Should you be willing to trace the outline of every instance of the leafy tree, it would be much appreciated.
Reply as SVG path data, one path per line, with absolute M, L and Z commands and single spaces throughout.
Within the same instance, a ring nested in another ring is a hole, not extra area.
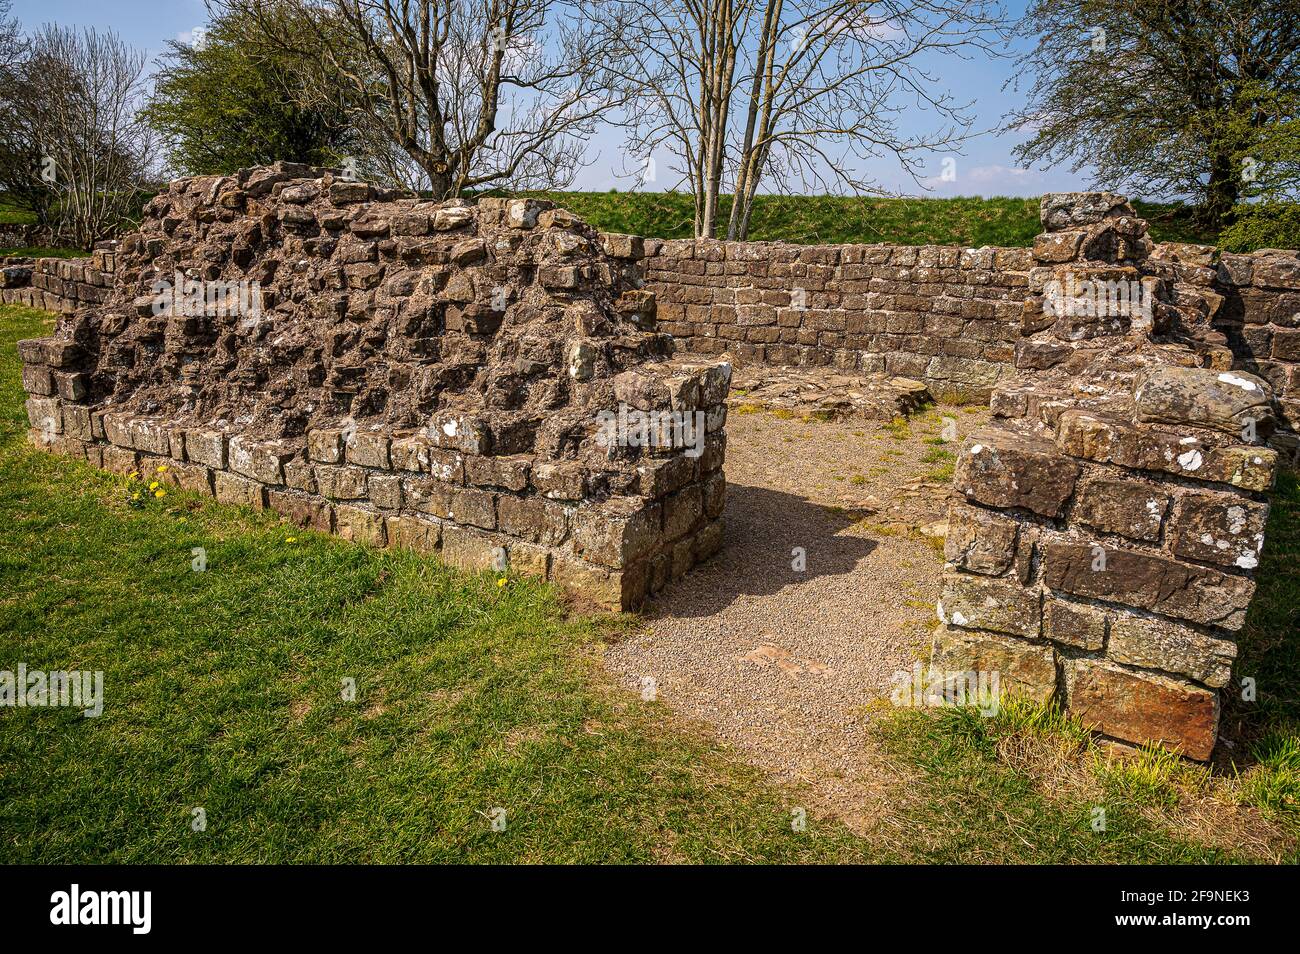
M 238 168 L 284 160 L 330 166 L 349 152 L 352 133 L 344 107 L 315 97 L 307 106 L 309 77 L 282 48 L 267 43 L 248 15 L 221 5 L 209 4 L 210 22 L 205 33 L 188 44 L 171 42 L 145 116 L 169 143 L 172 163 L 180 174 L 195 175 L 228 173 Z
M 1237 202 L 1253 194 L 1274 193 L 1293 180 L 1297 162 L 1296 137 L 1284 130 L 1294 125 L 1300 85 L 1300 23 L 1295 0 L 1032 0 L 1021 29 L 1038 38 L 1035 47 L 1021 59 L 1018 77 L 1030 81 L 1026 106 L 1009 117 L 1009 128 L 1031 132 L 1031 138 L 1017 149 L 1018 159 L 1029 162 L 1072 162 L 1073 170 L 1091 169 L 1095 185 L 1150 195 L 1187 196 L 1196 200 L 1200 222 L 1215 229 L 1229 222 Z

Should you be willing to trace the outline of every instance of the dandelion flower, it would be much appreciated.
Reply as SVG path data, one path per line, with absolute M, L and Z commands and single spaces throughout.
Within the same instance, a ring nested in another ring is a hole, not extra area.
M 156 489 L 154 493 L 155 498 L 161 498 L 166 495 L 166 491 L 162 489 Z
M 497 579 L 497 585 L 500 589 L 500 587 L 504 587 L 507 581 L 508 580 L 504 577 Z
M 293 536 L 285 537 L 285 543 L 295 543 L 297 538 Z
M 131 472 L 128 476 L 128 481 L 133 481 L 137 480 L 140 476 L 138 472 Z
M 167 465 L 161 465 L 156 468 L 156 472 L 162 474 L 160 473 L 164 473 L 169 469 Z
M 158 481 L 151 481 L 148 487 L 149 490 L 153 491 L 158 489 L 159 485 Z

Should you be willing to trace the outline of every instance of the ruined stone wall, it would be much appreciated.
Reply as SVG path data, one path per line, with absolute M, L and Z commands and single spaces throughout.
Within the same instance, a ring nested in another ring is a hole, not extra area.
M 279 164 L 231 175 L 180 180 L 148 205 L 139 230 L 96 258 L 94 272 L 80 262 L 33 268 L 32 286 L 44 296 L 108 287 L 107 300 L 63 316 L 53 337 L 19 342 L 33 443 L 107 469 L 214 495 L 222 501 L 275 510 L 295 522 L 369 544 L 414 547 L 468 568 L 512 569 L 548 578 L 604 607 L 631 608 L 721 546 L 728 364 L 673 361 L 670 339 L 655 329 L 655 296 L 627 283 L 601 249 L 596 232 L 563 210 L 528 200 L 433 203 L 301 166 Z M 653 412 L 658 431 L 635 427 Z M 102 268 L 112 277 L 107 287 L 92 279 Z M 257 288 L 254 308 L 242 293 Z
M 1236 366 L 1264 378 L 1274 388 L 1282 422 L 1290 434 L 1284 450 L 1294 463 L 1300 455 L 1300 440 L 1294 436 L 1300 431 L 1300 251 L 1263 250 L 1249 255 L 1224 254 L 1219 257 L 1213 287 L 1224 299 L 1213 326 L 1224 335 L 1236 358 Z
M 924 381 L 935 394 L 986 400 L 994 384 L 1011 371 L 1031 256 L 1029 249 L 988 248 L 968 249 L 952 246 L 842 245 L 816 246 L 688 240 L 628 242 L 626 237 L 613 237 L 657 296 L 662 326 L 686 352 L 711 355 L 728 353 L 739 363 L 834 366 L 843 369 L 888 373 Z
M 1171 268 L 1172 249 L 1156 258 L 1144 224 L 1120 196 L 1068 193 L 1043 198 L 1044 233 L 1036 244 L 1022 339 L 1017 346 L 1017 377 L 999 383 L 992 397 L 993 426 L 965 440 L 956 465 L 943 590 L 932 657 L 936 672 L 999 671 L 1002 688 L 1039 700 L 1053 699 L 1104 735 L 1130 742 L 1157 741 L 1192 758 L 1206 759 L 1216 742 L 1220 692 L 1227 684 L 1251 597 L 1279 454 L 1265 445 L 1276 425 L 1271 388 L 1263 378 L 1230 368 L 1231 357 L 1209 326 L 1206 286 Z M 1151 293 L 1149 308 L 1096 307 L 1095 288 L 1122 281 Z

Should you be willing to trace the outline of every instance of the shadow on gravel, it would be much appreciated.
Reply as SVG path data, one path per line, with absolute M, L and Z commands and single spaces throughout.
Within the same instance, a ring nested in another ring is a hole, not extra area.
M 826 507 L 800 497 L 764 487 L 730 484 L 726 503 L 724 550 L 681 580 L 669 585 L 644 609 L 648 619 L 669 611 L 675 617 L 707 617 L 720 612 L 742 595 L 769 595 L 791 585 L 806 583 L 821 576 L 847 574 L 878 545 L 874 540 L 840 533 L 870 513 Z M 797 549 L 801 549 L 806 568 L 796 571 Z

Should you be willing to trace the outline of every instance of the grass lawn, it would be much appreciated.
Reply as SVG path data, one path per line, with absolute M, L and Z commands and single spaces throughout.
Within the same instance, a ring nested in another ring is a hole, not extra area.
M 828 196 L 761 196 L 756 200 L 750 238 L 755 241 L 783 241 L 804 244 L 864 243 L 951 244 L 970 246 L 1029 247 L 1040 230 L 1038 198 L 925 198 L 915 199 L 851 198 Z M 546 192 L 534 194 L 551 199 L 602 230 L 665 238 L 690 238 L 693 234 L 693 206 L 690 196 L 682 193 Z M 1213 243 L 1213 237 L 1194 228 L 1184 206 L 1138 203 L 1137 210 L 1150 221 L 1154 240 Z M 723 196 L 720 218 L 724 232 L 731 199 Z
M 806 801 L 807 793 L 773 786 L 663 706 L 610 683 L 598 661 L 602 644 L 637 624 L 635 619 L 570 616 L 548 588 L 521 580 L 458 575 L 411 554 L 367 549 L 279 525 L 273 518 L 175 492 L 138 510 L 127 506 L 126 482 L 27 445 L 15 340 L 47 333 L 49 316 L 25 308 L 0 308 L 0 669 L 103 670 L 106 708 L 97 719 L 58 708 L 0 709 L 0 843 L 9 862 L 798 862 L 887 861 L 1046 862 L 1222 862 L 1287 857 L 1295 848 L 1284 753 L 1257 792 L 1240 781 L 1162 763 L 1109 767 L 1073 725 L 1012 705 L 991 721 L 966 712 L 880 714 L 879 742 L 894 765 L 888 818 L 869 831 L 851 831 Z M 1261 655 L 1249 659 L 1264 692 L 1296 695 L 1295 632 L 1272 628 L 1295 619 L 1295 559 L 1300 495 L 1291 481 L 1278 509 L 1284 549 L 1268 566 L 1290 559 L 1289 587 L 1261 595 Z M 1246 712 L 1242 748 L 1295 728 L 1293 700 L 1270 708 L 1267 733 Z M 792 831 L 792 810 L 807 805 L 807 830 Z M 1243 791 L 1274 814 L 1237 807 Z M 194 547 L 206 549 L 207 571 L 191 569 Z M 1104 833 L 1090 824 L 1098 804 L 1108 813 Z M 505 809 L 505 831 L 493 831 L 488 814 Z M 356 701 L 342 699 L 344 679 L 356 680 Z M 1214 825 L 1187 822 L 1209 805 Z M 193 831 L 196 808 L 204 811 L 206 830 Z M 1236 818 L 1247 838 L 1218 822 Z

